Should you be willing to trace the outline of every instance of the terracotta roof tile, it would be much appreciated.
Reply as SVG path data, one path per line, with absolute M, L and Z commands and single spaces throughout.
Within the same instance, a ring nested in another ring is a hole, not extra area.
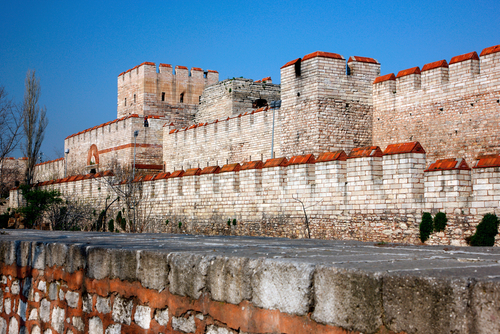
M 425 172 L 439 171 L 446 170 L 471 170 L 464 159 L 459 159 L 457 160 L 453 158 L 450 159 L 444 159 L 438 160 L 433 163 L 429 166 Z
M 371 63 L 378 64 L 378 61 L 375 59 L 367 57 L 354 56 L 350 56 L 348 60 L 348 63 L 353 61 L 360 62 Z
M 218 73 L 218 71 L 214 70 L 207 70 L 207 72 L 214 73 Z
M 340 151 L 330 152 L 325 152 L 320 154 L 316 160 L 317 163 L 322 162 L 335 161 L 337 160 L 342 161 L 346 161 L 347 159 L 347 154 L 342 150 L 338 150 Z
M 306 154 L 308 155 L 295 156 L 289 159 L 288 164 L 289 165 L 308 164 L 312 164 L 316 163 L 316 160 L 314 155 L 312 154 Z
M 160 63 L 159 66 L 162 67 L 167 67 L 171 68 L 173 67 L 169 64 Z
M 305 60 L 311 59 L 316 57 L 320 57 L 336 59 L 344 60 L 344 57 L 338 54 L 334 53 L 319 51 L 318 51 L 305 55 L 302 59 L 302 61 L 307 61 Z
M 301 61 L 301 58 L 296 58 L 298 59 L 295 59 L 291 61 L 288 62 L 279 69 L 282 69 L 289 66 L 293 65 L 298 62 Z
M 192 67 L 191 70 L 191 71 L 195 70 L 193 71 L 204 71 L 200 68 L 196 67 Z
M 497 46 L 493 46 L 483 49 L 480 55 L 481 56 L 482 56 L 495 53 L 500 52 L 500 45 L 495 45 Z
M 187 69 L 185 70 L 189 69 L 185 66 L 180 66 L 178 65 L 174 68 L 179 69 Z
M 155 176 L 154 180 L 165 179 L 169 177 L 170 175 L 170 173 L 168 172 L 164 173 L 160 173 Z
M 287 166 L 288 162 L 286 158 L 284 157 L 280 158 L 269 159 L 264 163 L 263 168 L 279 167 L 280 166 L 282 167 Z
M 400 71 L 395 78 L 398 78 L 406 76 L 413 74 L 420 74 L 420 68 L 418 67 L 415 67 Z
M 240 169 L 241 170 L 259 169 L 262 169 L 263 167 L 263 162 L 259 160 L 260 161 L 251 161 L 243 163 L 243 164 Z
M 355 148 L 353 149 L 348 156 L 347 159 L 357 158 L 366 157 L 382 157 L 383 155 L 382 151 L 381 151 L 380 147 L 376 146 L 369 146 L 371 147 Z
M 143 65 L 157 66 L 156 65 L 154 62 L 144 62 L 139 65 L 137 66 L 139 67 Z
M 412 142 L 395 144 L 388 145 L 383 154 L 386 155 L 402 154 L 407 153 L 421 153 L 425 154 L 426 152 L 418 141 L 414 141 L 416 142 Z
M 500 156 L 495 154 L 496 155 L 484 155 L 479 157 L 474 166 L 474 168 L 483 168 L 500 167 Z
M 209 174 L 218 174 L 220 171 L 220 167 L 218 166 L 207 166 L 209 167 L 205 167 L 201 172 L 200 175 Z
M 387 75 L 377 77 L 373 82 L 373 84 L 375 84 L 383 82 L 392 80 L 395 81 L 396 79 L 394 73 L 389 73 L 391 74 L 385 74 Z
M 450 61 L 450 65 L 452 64 L 474 59 L 475 60 L 479 60 L 479 57 L 475 51 L 469 53 L 453 57 Z
M 219 172 L 220 173 L 231 172 L 235 172 L 240 170 L 241 166 L 239 163 L 234 163 L 236 164 L 227 164 L 222 167 Z
M 176 171 L 175 171 L 168 176 L 168 178 L 173 178 L 182 177 L 184 174 L 185 173 L 184 170 L 178 170 Z
M 201 169 L 199 168 L 191 168 L 193 169 L 189 169 L 182 175 L 185 176 L 191 176 L 200 175 L 201 171 Z
M 448 68 L 448 64 L 446 60 L 439 60 L 441 61 L 437 61 L 430 63 L 425 64 L 422 69 L 421 72 L 425 72 L 426 71 L 438 68 Z

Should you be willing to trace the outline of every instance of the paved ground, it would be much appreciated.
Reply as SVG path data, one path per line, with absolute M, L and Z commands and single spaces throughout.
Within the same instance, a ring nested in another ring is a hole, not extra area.
M 46 243 L 60 242 L 68 245 L 73 244 L 85 245 L 93 247 L 115 249 L 146 250 L 169 253 L 193 253 L 220 256 L 276 259 L 277 261 L 306 263 L 314 265 L 319 264 L 339 268 L 360 269 L 364 271 L 396 274 L 400 273 L 427 277 L 468 278 L 500 282 L 500 248 L 480 247 L 426 246 L 392 244 L 378 244 L 369 242 L 320 240 L 298 240 L 256 237 L 209 236 L 158 234 L 127 234 L 84 232 L 72 232 L 21 230 L 1 230 L 0 240 L 39 241 Z

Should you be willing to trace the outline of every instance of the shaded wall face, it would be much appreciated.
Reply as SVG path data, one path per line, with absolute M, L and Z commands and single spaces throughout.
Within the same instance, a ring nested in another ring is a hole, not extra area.
M 163 126 L 166 120 L 149 118 L 148 121 L 149 127 L 144 127 L 144 122 L 143 118 L 137 117 L 132 117 L 65 139 L 65 149 L 69 149 L 69 154 L 67 154 L 68 167 L 68 175 L 86 174 L 92 169 L 97 169 L 103 171 L 109 169 L 113 169 L 119 166 L 124 169 L 131 168 L 133 161 L 134 138 L 133 134 L 137 129 L 140 133 L 136 139 L 136 163 L 147 165 L 162 165 L 162 146 Z
M 373 144 L 383 148 L 392 143 L 412 141 L 419 141 L 425 147 L 428 159 L 432 161 L 437 159 L 457 157 L 464 158 L 471 164 L 480 153 L 498 153 L 500 149 L 500 134 L 498 130 L 500 123 L 498 116 L 500 112 L 500 52 L 484 56 L 479 60 L 469 60 L 449 65 L 449 68 L 438 68 L 412 75 L 399 78 L 395 81 L 387 81 L 374 85 L 373 137 Z

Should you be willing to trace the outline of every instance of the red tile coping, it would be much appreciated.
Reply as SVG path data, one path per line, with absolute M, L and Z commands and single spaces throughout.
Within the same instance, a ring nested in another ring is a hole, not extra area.
M 342 150 L 338 150 L 340 151 L 330 152 L 325 152 L 320 154 L 316 160 L 317 163 L 322 162 L 335 161 L 339 160 L 340 161 L 346 161 L 347 159 L 347 154 Z
M 258 80 L 253 82 L 257 83 L 261 83 L 263 81 L 260 80 Z
M 148 169 L 157 170 L 161 170 L 163 169 L 163 165 L 151 164 L 135 164 L 135 168 L 138 169 Z
M 240 171 L 246 170 L 257 169 L 262 169 L 263 167 L 263 162 L 259 160 L 260 161 L 251 161 L 243 163 L 240 169 Z
M 434 69 L 439 68 L 447 68 L 449 67 L 447 61 L 445 60 L 439 60 L 441 61 L 437 61 L 425 64 L 422 69 L 421 72 L 423 72 Z
M 169 177 L 170 175 L 170 173 L 168 172 L 164 173 L 161 173 L 157 174 L 154 178 L 154 180 L 165 179 Z
M 202 170 L 199 168 L 190 168 L 192 169 L 188 169 L 183 175 L 184 176 L 191 176 L 200 175 L 200 174 Z
M 53 163 L 55 162 L 64 160 L 64 158 L 62 157 L 54 160 L 52 160 L 36 164 L 35 166 L 38 166 L 46 164 Z M 15 159 L 13 158 L 5 158 L 8 159 Z
M 207 72 L 214 73 L 218 73 L 218 71 L 212 70 L 207 70 Z
M 131 181 L 133 182 L 137 182 L 144 181 L 144 178 L 146 177 L 142 176 L 137 176 Z
M 306 154 L 308 155 L 295 156 L 290 158 L 288 162 L 288 165 L 311 164 L 317 163 L 314 155 L 312 154 Z
M 285 68 L 289 66 L 293 65 L 298 62 L 301 61 L 301 58 L 296 58 L 298 59 L 295 59 L 291 61 L 288 62 L 279 69 L 281 69 Z
M 483 49 L 480 55 L 480 56 L 484 56 L 486 55 L 495 53 L 500 52 L 500 45 L 495 45 L 497 46 L 493 46 Z
M 469 167 L 464 159 L 460 159 L 456 160 L 455 158 L 450 158 L 452 159 L 441 159 L 436 161 L 429 166 L 425 171 L 426 172 L 438 171 L 447 170 L 470 170 L 471 168 Z
M 120 76 L 133 70 L 136 69 L 141 66 L 145 65 L 156 66 L 156 64 L 152 62 L 145 62 L 141 63 L 141 64 L 134 67 L 133 68 L 119 74 L 118 77 L 120 77 Z M 161 67 L 161 64 L 160 65 Z
M 353 149 L 348 156 L 347 159 L 359 158 L 366 157 L 381 157 L 383 156 L 383 152 L 381 150 L 379 146 L 369 146 L 371 147 L 355 148 Z
M 495 154 L 496 155 L 485 155 L 478 157 L 478 159 L 475 164 L 473 168 L 485 168 L 500 167 L 500 156 Z
M 175 171 L 168 176 L 168 178 L 171 178 L 182 177 L 184 174 L 185 173 L 184 170 L 177 170 L 179 171 Z
M 479 60 L 479 57 L 476 51 L 453 57 L 450 61 L 449 65 L 456 63 L 462 62 L 468 60 Z
M 220 171 L 220 167 L 218 166 L 207 166 L 209 167 L 205 167 L 200 173 L 200 175 L 211 174 L 218 174 Z
M 142 63 L 137 67 L 139 67 L 145 65 L 155 66 L 157 65 L 153 62 L 144 62 Z
M 373 82 L 373 84 L 375 84 L 391 80 L 395 81 L 396 79 L 396 78 L 393 72 L 389 74 L 385 74 L 387 75 L 377 77 Z
M 192 71 L 204 71 L 200 68 L 196 67 L 192 67 L 191 70 Z
M 409 153 L 420 153 L 424 154 L 426 153 L 424 149 L 418 141 L 414 141 L 416 142 L 401 143 L 397 144 L 392 144 L 387 146 L 383 153 L 385 155 L 391 155 Z
M 23 157 L 19 158 L 19 160 L 28 160 L 28 158 L 26 157 Z
M 322 57 L 327 58 L 344 60 L 344 57 L 338 54 L 334 53 L 319 51 L 318 51 L 305 55 L 302 59 L 302 61 L 304 61 L 317 57 Z
M 372 58 L 366 57 L 354 56 L 350 56 L 348 60 L 348 63 L 353 61 L 360 62 L 370 63 L 379 64 L 377 60 Z
M 176 132 L 178 130 L 175 129 L 173 129 L 169 131 L 169 134 L 172 134 Z
M 159 66 L 160 67 L 167 67 L 171 68 L 173 67 L 169 64 L 160 63 Z
M 400 71 L 395 78 L 398 78 L 406 76 L 413 74 L 420 74 L 421 72 L 419 67 L 415 67 Z
M 154 179 L 156 175 L 146 175 L 143 180 L 144 181 L 150 181 L 154 180 Z
M 185 66 L 180 66 L 178 65 L 174 68 L 177 69 L 184 69 L 188 70 L 189 69 Z
M 95 126 L 71 135 L 65 138 L 66 139 L 94 130 L 111 124 L 121 121 L 131 118 L 139 118 L 139 114 L 132 114 L 127 116 L 126 116 L 98 125 Z M 162 119 L 162 117 L 161 116 L 153 115 L 148 115 L 144 118 L 151 119 Z
M 266 160 L 262 168 L 281 167 L 286 167 L 288 163 L 288 161 L 286 158 L 282 157 L 283 158 L 278 158 L 270 159 Z
M 266 77 L 262 79 L 262 82 L 269 81 L 273 80 L 270 78 L 272 77 Z
M 241 169 L 241 165 L 238 163 L 234 163 L 236 164 L 227 164 L 222 167 L 219 172 L 219 173 L 234 172 L 238 171 Z

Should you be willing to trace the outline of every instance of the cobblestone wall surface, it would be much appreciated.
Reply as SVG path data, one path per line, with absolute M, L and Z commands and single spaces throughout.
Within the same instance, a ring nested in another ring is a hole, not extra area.
M 500 123 L 500 58 L 499 47 L 484 49 L 479 58 L 475 52 L 453 58 L 449 64 L 444 60 L 427 64 L 420 71 L 419 67 L 399 72 L 398 77 L 392 77 L 374 84 L 373 103 L 374 107 L 373 118 L 373 144 L 383 148 L 390 143 L 417 140 L 426 148 L 428 160 L 457 157 L 465 157 L 470 164 L 480 152 L 498 153 L 500 149 L 500 136 L 498 130 Z
M 499 284 L 492 274 L 499 271 L 499 249 L 471 249 L 452 247 L 422 247 L 403 245 L 379 245 L 372 243 L 227 237 L 223 238 L 153 234 L 127 235 L 123 234 L 12 230 L 0 236 L 0 333 L 56 334 L 173 333 L 242 334 L 287 333 L 298 334 L 321 333 L 340 334 L 425 333 L 490 334 L 499 332 Z

